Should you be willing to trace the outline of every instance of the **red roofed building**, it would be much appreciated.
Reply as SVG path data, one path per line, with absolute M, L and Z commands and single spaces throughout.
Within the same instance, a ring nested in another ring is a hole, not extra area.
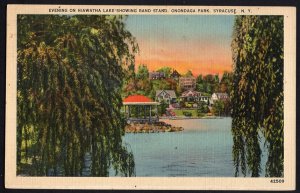
M 155 102 L 151 99 L 143 95 L 133 95 L 129 96 L 123 100 L 123 104 L 125 109 L 125 115 L 127 119 L 127 122 L 131 123 L 132 122 L 137 122 L 141 123 L 146 122 L 154 122 L 158 121 L 158 111 L 157 106 L 160 103 L 156 102 Z M 155 114 L 156 114 L 153 118 L 152 113 L 152 106 L 155 106 Z
M 149 103 L 154 102 L 153 100 L 143 95 L 132 95 L 130 96 L 129 96 L 123 100 L 123 104 L 126 103 L 126 104 L 131 103 Z

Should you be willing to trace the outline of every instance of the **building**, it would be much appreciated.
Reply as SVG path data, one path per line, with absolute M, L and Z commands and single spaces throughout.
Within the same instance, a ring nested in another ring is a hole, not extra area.
M 159 121 L 158 114 L 158 110 L 157 105 L 158 107 L 159 103 L 153 101 L 149 98 L 145 96 L 141 95 L 131 95 L 124 99 L 123 102 L 125 116 L 128 123 L 150 123 L 157 122 Z M 151 112 L 154 110 L 155 113 Z
M 224 101 L 229 100 L 229 97 L 227 93 L 213 93 L 211 97 L 211 99 L 212 105 L 214 101 L 220 100 Z
M 183 92 L 180 97 L 181 99 L 181 101 L 186 102 L 197 102 L 199 97 L 200 97 L 201 93 L 196 91 L 190 90 Z
M 194 90 L 196 87 L 196 78 L 192 76 L 188 77 L 180 77 L 179 80 L 179 86 L 184 90 Z
M 162 72 L 150 72 L 149 75 L 149 79 L 152 80 L 161 79 L 165 79 L 166 78 L 164 73 Z
M 183 92 L 181 96 L 180 97 L 183 102 L 200 102 L 200 101 L 208 103 L 210 97 L 206 94 L 199 92 L 191 90 L 190 90 Z
M 175 80 L 178 80 L 179 79 L 181 75 L 175 70 L 173 70 L 173 71 L 170 75 L 171 78 Z
M 157 90 L 156 93 L 156 98 L 155 96 L 156 101 L 160 102 L 164 101 L 168 103 L 169 104 L 177 103 L 176 102 L 176 98 L 177 100 L 176 94 L 174 90 Z
M 200 95 L 199 101 L 201 101 L 207 103 L 210 101 L 210 95 L 208 94 L 201 93 L 201 97 Z

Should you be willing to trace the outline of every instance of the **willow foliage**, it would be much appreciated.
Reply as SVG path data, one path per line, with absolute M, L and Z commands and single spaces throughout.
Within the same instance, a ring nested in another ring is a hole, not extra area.
M 233 89 L 231 94 L 232 108 L 232 116 L 233 120 L 232 125 L 232 131 L 234 144 L 233 147 L 233 157 L 236 170 L 235 176 L 238 176 L 241 170 L 243 175 L 247 175 L 247 171 L 254 177 L 259 176 L 262 169 L 261 164 L 261 139 L 264 138 L 268 154 L 268 158 L 265 168 L 266 172 L 266 176 L 279 177 L 283 177 L 283 137 L 283 39 L 283 16 L 237 16 L 235 21 L 232 45 L 233 59 L 234 66 Z
M 125 28 L 122 16 L 78 16 L 38 15 L 18 15 L 18 22 L 17 40 L 18 51 L 17 55 L 18 61 L 17 68 L 17 102 L 18 106 L 17 113 L 17 173 L 29 175 L 50 175 L 81 176 L 86 168 L 86 157 L 90 155 L 91 163 L 90 170 L 92 176 L 108 176 L 110 168 L 125 176 L 135 175 L 133 156 L 122 143 L 122 135 L 124 135 L 124 122 L 120 113 L 122 102 L 120 94 L 126 67 L 133 62 L 137 46 L 133 37 Z

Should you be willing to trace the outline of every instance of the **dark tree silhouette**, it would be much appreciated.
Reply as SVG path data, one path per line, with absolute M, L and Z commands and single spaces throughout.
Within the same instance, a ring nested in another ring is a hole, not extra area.
M 17 112 L 17 173 L 31 175 L 56 175 L 73 176 L 81 176 L 85 165 L 85 158 L 89 152 L 91 156 L 91 176 L 108 176 L 110 167 L 125 176 L 135 175 L 133 156 L 122 143 L 122 135 L 124 135 L 124 122 L 120 113 L 122 102 L 120 94 L 124 76 L 125 69 L 133 63 L 137 46 L 131 34 L 125 29 L 122 16 L 98 16 L 94 15 L 86 16 L 32 15 L 18 15 L 18 53 Z
M 237 16 L 235 21 L 232 46 L 234 68 L 231 98 L 232 112 L 232 131 L 234 144 L 233 147 L 233 157 L 237 176 L 241 170 L 242 174 L 246 175 L 247 171 L 254 177 L 259 176 L 262 168 L 261 163 L 260 132 L 266 141 L 265 145 L 268 151 L 268 160 L 265 168 L 266 172 L 266 176 L 279 177 L 283 177 L 283 138 L 283 40 L 283 16 Z

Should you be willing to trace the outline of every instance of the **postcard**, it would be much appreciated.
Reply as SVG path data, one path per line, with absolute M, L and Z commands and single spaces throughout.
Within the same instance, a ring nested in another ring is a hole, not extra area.
M 7 50 L 5 176 L 5 188 L 56 189 L 103 189 L 208 190 L 295 190 L 296 117 L 296 8 L 290 7 L 187 6 L 135 6 L 83 5 L 8 5 L 7 20 Z

